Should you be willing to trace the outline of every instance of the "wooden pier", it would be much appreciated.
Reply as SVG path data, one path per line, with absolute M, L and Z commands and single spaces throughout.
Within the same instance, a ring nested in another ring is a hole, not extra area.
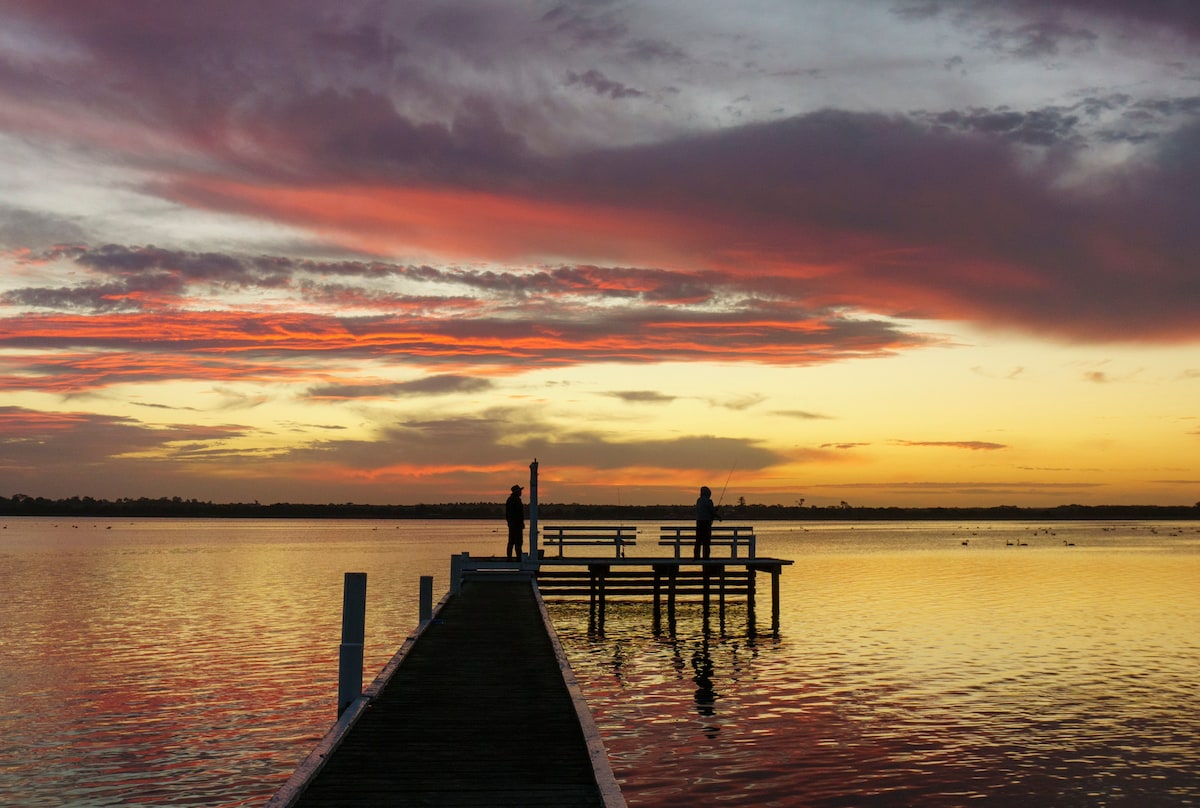
M 348 573 L 345 613 L 358 612 L 356 620 L 344 620 L 339 697 L 341 713 L 335 725 L 268 804 L 268 808 L 330 808 L 334 806 L 529 806 L 622 808 L 625 804 L 599 734 L 552 626 L 543 599 L 589 599 L 589 628 L 603 629 L 608 599 L 650 601 L 655 633 L 660 632 L 664 599 L 671 633 L 675 632 L 676 602 L 686 600 L 702 602 L 706 633 L 711 605 L 716 604 L 724 632 L 727 600 L 745 601 L 748 635 L 756 632 L 757 575 L 770 574 L 772 631 L 779 633 L 779 578 L 789 560 L 757 557 L 753 529 L 730 526 L 720 538 L 731 556 L 722 558 L 685 558 L 681 549 L 695 539 L 682 528 L 663 529 L 658 545 L 674 547 L 674 556 L 627 557 L 624 550 L 637 544 L 636 532 L 619 526 L 586 526 L 555 529 L 560 557 L 545 559 L 540 551 L 517 562 L 493 557 L 451 556 L 450 592 L 433 611 L 430 578 L 422 579 L 421 623 L 367 690 L 361 690 L 361 616 L 365 591 L 365 573 Z M 599 548 L 604 555 L 562 558 L 562 546 Z
M 618 808 L 625 806 L 602 744 L 529 575 L 512 571 L 488 573 L 485 580 L 468 580 L 447 597 L 417 637 L 405 647 L 268 804 L 272 808 L 322 808 L 326 806 L 588 806 Z

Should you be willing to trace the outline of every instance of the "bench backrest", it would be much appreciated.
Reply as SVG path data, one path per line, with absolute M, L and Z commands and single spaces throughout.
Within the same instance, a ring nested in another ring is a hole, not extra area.
M 541 527 L 543 542 L 548 546 L 559 546 L 559 556 L 563 556 L 563 548 L 568 545 L 581 546 L 613 546 L 617 557 L 624 556 L 624 546 L 636 544 L 636 526 L 590 525 L 558 525 Z
M 625 541 L 636 538 L 637 526 L 586 525 L 565 525 L 563 526 L 541 526 L 540 531 L 544 537 L 559 538 L 583 538 L 614 541 L 618 539 Z
M 730 547 L 732 557 L 739 557 L 739 547 L 745 547 L 748 551 L 748 557 L 752 558 L 756 557 L 756 537 L 752 526 L 712 525 L 712 544 Z M 680 557 L 682 546 L 694 545 L 696 531 L 695 524 L 690 525 L 668 526 L 660 527 L 659 544 L 663 546 L 674 546 L 676 558 Z

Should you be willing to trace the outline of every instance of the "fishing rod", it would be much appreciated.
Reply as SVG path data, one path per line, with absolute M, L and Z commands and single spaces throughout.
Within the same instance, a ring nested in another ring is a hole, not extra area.
M 733 473 L 736 468 L 736 461 L 731 468 L 728 475 L 721 493 L 720 497 L 718 501 L 717 506 L 719 508 L 722 502 L 727 489 L 728 485 Z

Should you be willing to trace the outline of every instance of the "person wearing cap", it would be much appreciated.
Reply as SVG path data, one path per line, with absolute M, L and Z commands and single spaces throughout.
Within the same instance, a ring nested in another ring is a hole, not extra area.
M 521 499 L 522 486 L 512 485 L 511 493 L 506 502 L 505 514 L 508 527 L 508 542 L 506 550 L 506 558 L 510 560 L 520 560 L 522 555 L 524 528 L 524 506 Z

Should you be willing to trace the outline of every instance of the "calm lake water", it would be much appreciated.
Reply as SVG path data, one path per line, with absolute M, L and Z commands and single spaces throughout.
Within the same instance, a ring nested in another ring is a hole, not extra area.
M 552 616 L 591 706 L 630 806 L 962 806 L 1172 806 L 1200 804 L 1200 523 L 792 523 L 756 523 L 760 554 L 796 560 L 782 575 L 782 631 L 769 634 L 769 586 L 759 607 L 759 633 L 749 636 L 743 605 L 705 626 L 698 607 L 681 608 L 674 634 L 653 635 L 648 606 L 611 605 L 603 635 L 588 631 L 586 605 L 550 604 Z M 137 520 L 7 519 L 0 533 L 0 806 L 261 806 L 335 719 L 336 671 L 344 571 L 368 572 L 367 682 L 416 625 L 419 576 L 434 575 L 436 598 L 445 593 L 451 553 L 500 554 L 506 540 L 499 524 L 467 521 Z M 643 544 L 657 536 L 658 522 L 640 525 Z

